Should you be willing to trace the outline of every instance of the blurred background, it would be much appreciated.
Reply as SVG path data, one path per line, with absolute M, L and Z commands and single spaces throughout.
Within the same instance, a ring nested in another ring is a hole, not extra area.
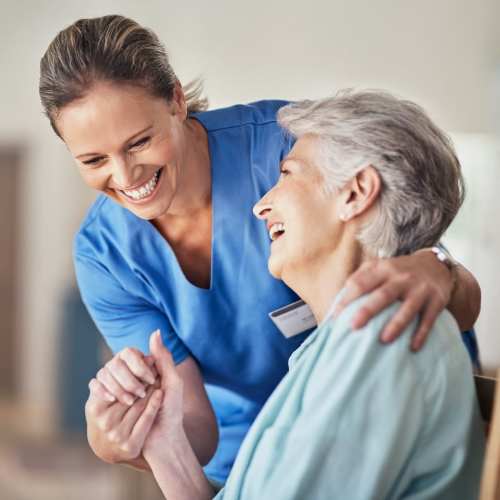
M 477 330 L 485 371 L 500 367 L 500 334 L 497 322 L 500 294 L 500 175 L 500 29 L 500 1 L 422 0 L 418 2 L 338 0 L 300 2 L 292 0 L 240 2 L 234 1 L 191 2 L 106 0 L 79 2 L 55 0 L 0 0 L 0 313 L 0 496 L 2 500 L 156 499 L 159 493 L 147 475 L 122 467 L 103 464 L 93 457 L 86 444 L 83 411 L 88 381 L 95 373 L 106 355 L 97 333 L 79 300 L 71 262 L 71 240 L 94 195 L 84 186 L 64 145 L 55 137 L 42 113 L 37 94 L 40 58 L 56 33 L 77 19 L 115 13 L 126 15 L 153 29 L 168 47 L 172 65 L 182 83 L 203 76 L 211 108 L 266 98 L 302 99 L 326 96 L 343 87 L 384 88 L 420 103 L 454 139 L 469 188 L 466 203 L 444 241 L 453 254 L 475 274 L 482 288 L 483 302 Z

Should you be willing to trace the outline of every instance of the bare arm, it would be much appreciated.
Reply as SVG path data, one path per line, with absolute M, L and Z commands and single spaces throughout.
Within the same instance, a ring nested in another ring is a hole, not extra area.
M 194 453 L 187 436 L 183 432 L 178 434 L 177 439 L 168 441 L 168 446 L 161 450 L 146 450 L 145 457 L 149 464 L 160 489 L 168 500 L 205 500 L 212 499 L 215 493 L 204 473 Z
M 472 329 L 480 313 L 481 301 L 481 291 L 478 283 L 474 276 L 464 267 L 460 265 L 456 267 L 457 280 L 450 301 L 447 307 L 449 311 L 453 314 L 461 330 L 464 331 Z
M 186 427 L 183 422 L 186 412 L 184 394 L 184 382 L 174 364 L 171 353 L 163 346 L 160 335 L 152 335 L 150 342 L 150 346 L 161 381 L 161 404 L 154 423 L 150 430 L 144 443 L 143 453 L 145 458 L 148 462 L 159 486 L 165 496 L 169 500 L 204 500 L 211 499 L 214 495 L 214 491 L 203 471 L 185 431 Z

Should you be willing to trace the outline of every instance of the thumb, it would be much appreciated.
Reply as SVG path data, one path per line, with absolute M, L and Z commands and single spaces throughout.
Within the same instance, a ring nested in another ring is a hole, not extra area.
M 168 377 L 169 373 L 173 373 L 176 374 L 175 369 L 175 364 L 171 354 L 165 346 L 162 341 L 160 330 L 156 330 L 150 337 L 150 352 L 154 359 L 156 367 L 163 381 L 165 381 Z

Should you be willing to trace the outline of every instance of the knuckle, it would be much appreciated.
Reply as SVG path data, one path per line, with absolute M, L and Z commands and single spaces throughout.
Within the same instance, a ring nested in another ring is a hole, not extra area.
M 385 303 L 392 301 L 393 297 L 393 292 L 387 287 L 383 287 L 378 290 L 378 294 L 381 301 Z
M 125 455 L 129 457 L 134 458 L 138 455 L 137 447 L 128 441 L 127 441 L 120 445 L 120 449 Z
M 360 282 L 361 284 L 361 279 L 359 275 L 358 274 L 354 274 L 350 276 L 346 282 L 346 287 L 350 289 L 351 289 L 352 292 L 357 293 L 358 293 L 361 287 Z
M 102 418 L 99 423 L 100 425 L 100 429 L 108 435 L 108 434 L 112 431 L 113 427 L 112 423 L 110 419 L 105 417 L 106 418 Z
M 414 275 L 412 271 L 404 270 L 406 271 L 401 271 L 399 274 L 399 279 L 401 283 L 405 284 L 414 282 L 414 280 L 418 277 Z
M 95 407 L 95 403 L 92 401 L 94 400 L 88 399 L 85 405 L 85 414 L 87 418 L 92 417 L 96 414 Z
M 107 372 L 105 367 L 103 367 L 97 372 L 96 377 L 97 380 L 102 381 L 106 379 L 107 377 Z
M 121 436 L 119 432 L 115 429 L 112 429 L 107 432 L 107 437 L 110 442 L 114 444 L 116 444 L 120 443 L 121 440 Z

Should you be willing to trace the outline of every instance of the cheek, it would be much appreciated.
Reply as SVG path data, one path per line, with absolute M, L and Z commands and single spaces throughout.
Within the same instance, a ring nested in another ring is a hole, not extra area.
M 82 179 L 85 184 L 89 187 L 96 190 L 102 191 L 106 189 L 107 185 L 107 177 L 103 172 L 98 169 L 92 170 L 85 170 L 79 167 L 79 172 Z

